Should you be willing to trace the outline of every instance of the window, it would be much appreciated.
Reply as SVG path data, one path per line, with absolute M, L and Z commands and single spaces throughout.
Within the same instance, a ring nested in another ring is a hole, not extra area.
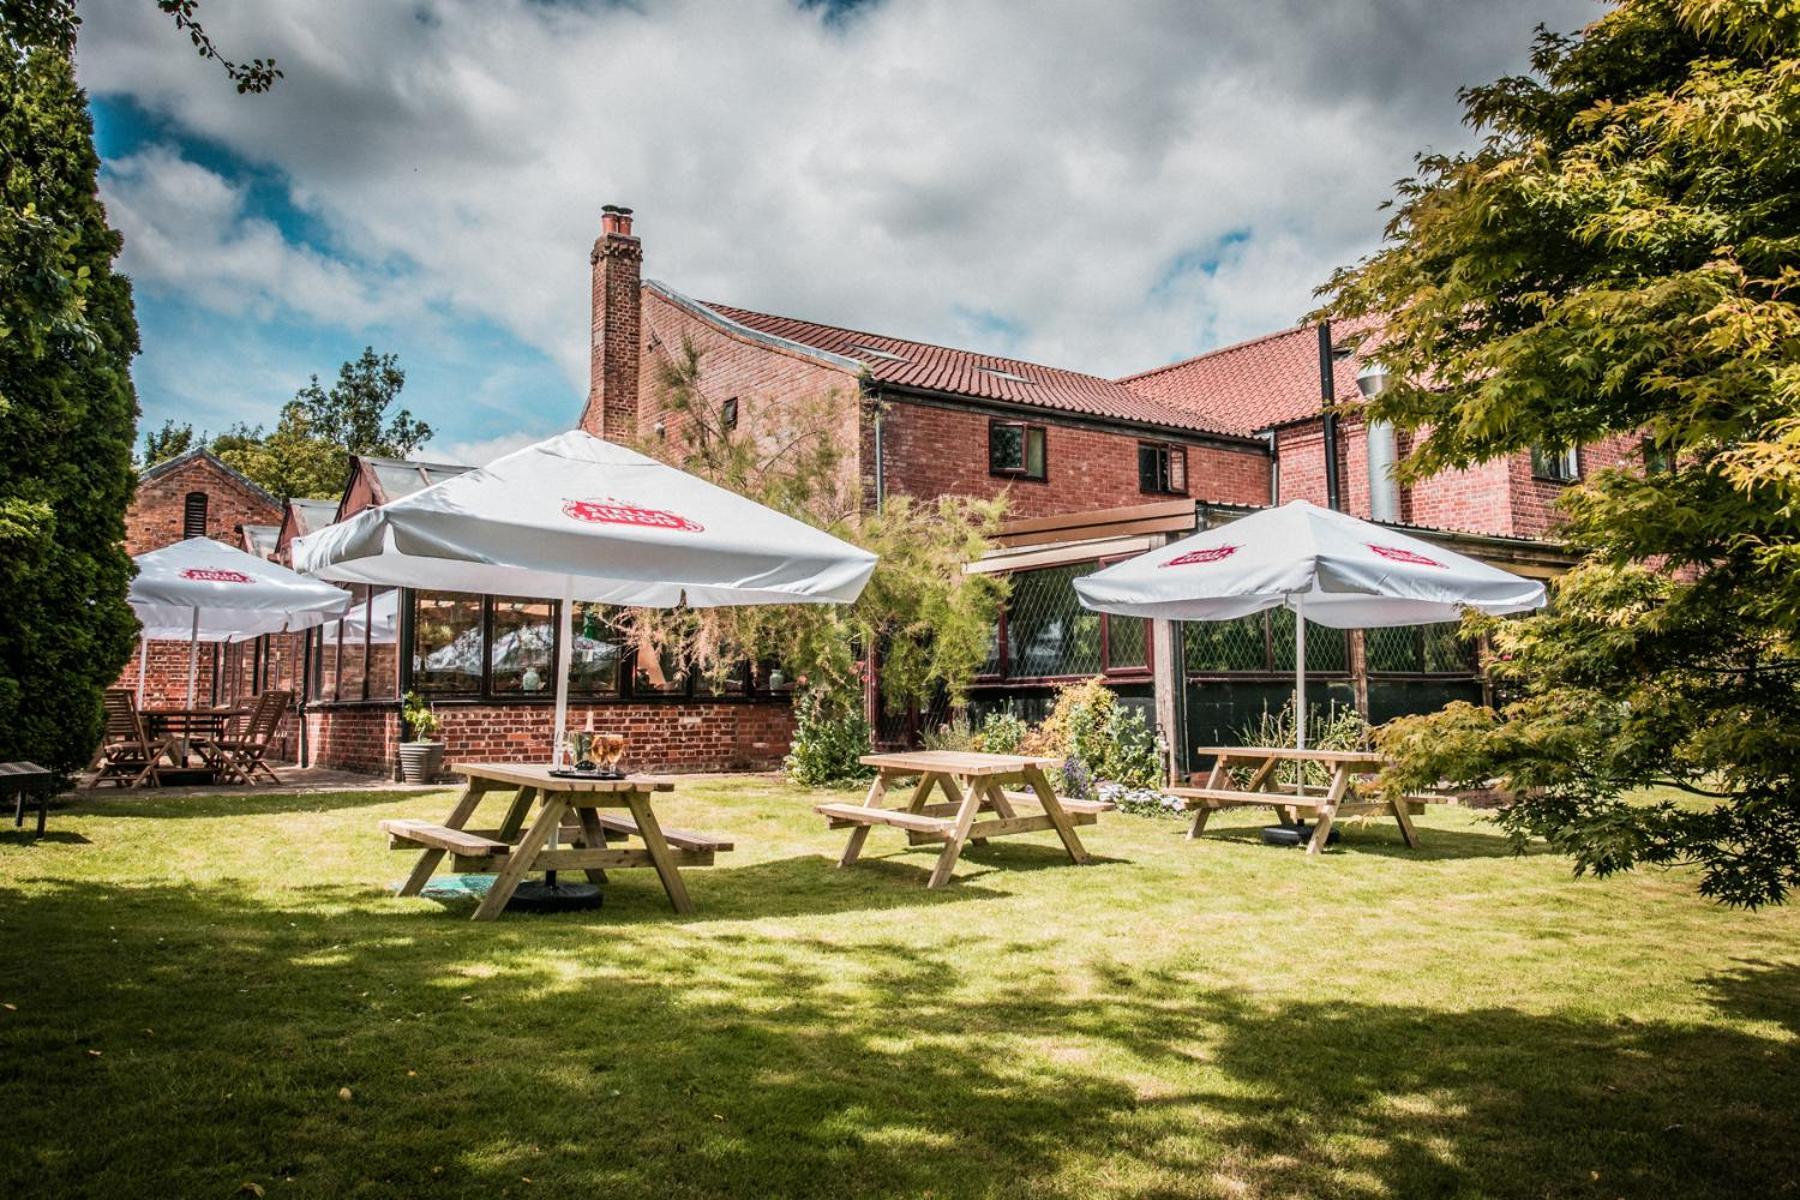
M 1041 481 L 1047 478 L 1046 433 L 1044 427 L 1016 422 L 995 421 L 990 424 L 989 454 L 991 474 Z
M 492 622 L 489 646 L 490 688 L 495 694 L 520 693 L 527 695 L 555 694 L 556 605 L 549 601 L 494 596 L 491 601 Z
M 412 679 L 414 688 L 422 694 L 478 694 L 482 691 L 483 657 L 483 601 L 480 596 L 446 593 L 416 592 Z
M 1673 457 L 1667 449 L 1660 447 L 1652 438 L 1644 438 L 1641 443 L 1641 454 L 1646 474 L 1650 475 L 1667 474 L 1673 469 Z
M 1174 495 L 1185 495 L 1187 491 L 1185 468 L 1185 448 L 1165 443 L 1140 442 L 1138 446 L 1138 466 L 1140 489 L 1143 493 Z
M 1463 637 L 1458 621 L 1426 625 L 1367 629 L 1364 634 L 1367 669 L 1372 673 L 1440 674 L 1467 675 L 1479 670 L 1478 647 L 1474 641 Z
M 1012 589 L 982 675 L 1020 679 L 1083 676 L 1105 673 L 1141 673 L 1149 669 L 1149 623 L 1144 619 L 1098 614 L 1081 606 L 1072 583 L 1103 565 L 1090 562 L 1014 573 Z
M 622 633 L 614 623 L 618 611 L 595 604 L 578 604 L 573 623 L 575 634 L 571 657 L 570 693 L 587 696 L 619 694 L 621 666 L 627 654 Z
M 1190 675 L 1247 674 L 1275 674 L 1290 677 L 1294 668 L 1294 615 L 1285 607 L 1227 621 L 1193 621 L 1182 625 L 1182 643 L 1186 670 Z M 1307 672 L 1324 674 L 1341 673 L 1348 670 L 1348 641 L 1344 631 L 1307 622 Z
M 724 401 L 721 407 L 720 422 L 723 429 L 732 430 L 737 427 L 739 414 L 739 401 L 735 396 Z
M 208 495 L 204 492 L 189 492 L 185 498 L 183 528 L 183 538 L 205 537 L 207 533 L 208 515 Z
M 1558 483 L 1570 483 L 1578 479 L 1580 470 L 1579 451 L 1576 447 L 1561 449 L 1534 447 L 1531 452 L 1532 473 L 1535 478 Z

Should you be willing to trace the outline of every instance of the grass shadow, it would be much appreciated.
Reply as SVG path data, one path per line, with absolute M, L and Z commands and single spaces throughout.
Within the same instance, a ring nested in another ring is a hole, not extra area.
M 17 1008 L 0 1021 L 0 1091 L 18 1151 L 0 1161 L 0 1191 L 13 1195 L 232 1195 L 247 1181 L 282 1195 L 491 1197 L 506 1194 L 871 1196 L 1072 1194 L 1305 1196 L 1732 1197 L 1790 1195 L 1800 1172 L 1800 1071 L 1794 1043 L 1722 1024 L 1648 1023 L 1511 1009 L 1433 1010 L 1354 999 L 1292 1003 L 1209 986 L 1207 972 L 1097 964 L 1076 987 L 1052 965 L 1019 957 L 997 976 L 976 930 L 927 946 L 901 940 L 723 930 L 676 939 L 599 914 L 487 924 L 430 922 L 357 888 L 322 885 L 263 898 L 230 884 L 51 885 L 0 889 L 0 973 Z M 1793 1024 L 1795 966 L 1748 963 L 1716 984 L 1721 1003 Z
M 0 829 L 0 845 L 15 844 L 28 845 L 40 843 L 47 844 L 90 845 L 92 840 L 79 832 L 49 828 L 40 836 L 35 831 L 35 824 L 29 821 L 26 827 Z
M 81 792 L 81 799 L 67 806 L 67 812 L 76 815 L 174 820 L 336 811 L 392 805 L 426 793 L 398 790 L 327 791 L 313 792 L 270 790 L 179 796 L 160 796 L 154 789 L 145 791 Z M 457 789 L 445 785 L 446 796 Z

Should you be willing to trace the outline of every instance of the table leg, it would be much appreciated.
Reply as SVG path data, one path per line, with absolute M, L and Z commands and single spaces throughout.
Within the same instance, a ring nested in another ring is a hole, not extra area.
M 649 792 L 633 791 L 625 794 L 627 802 L 642 839 L 676 912 L 684 915 L 693 913 L 694 909 L 678 870 L 673 861 L 670 850 L 649 803 Z
M 600 824 L 597 815 L 593 809 L 584 807 L 574 809 L 582 830 L 582 842 L 587 848 L 604 849 L 607 845 L 604 828 Z M 601 885 L 607 883 L 607 877 L 603 868 L 585 868 L 585 875 L 590 883 Z
M 538 788 L 525 786 L 519 788 L 496 834 L 497 840 L 510 843 L 517 838 L 530 811 L 530 807 L 537 795 Z
M 1390 801 L 1391 808 L 1407 845 L 1411 849 L 1419 849 L 1420 845 L 1419 837 L 1407 811 L 1407 802 L 1403 799 Z
M 1062 842 L 1072 861 L 1078 865 L 1083 865 L 1091 861 L 1089 856 L 1040 768 L 1031 765 L 1024 773 L 1026 780 L 1036 793 L 1044 810 L 1050 817 Z
M 397 892 L 400 897 L 416 895 L 421 891 L 445 855 L 443 849 L 427 848 L 421 854 L 408 877 Z M 461 829 L 475 810 L 489 786 L 487 781 L 471 779 L 445 823 L 448 828 Z
M 928 888 L 936 888 L 948 882 L 961 853 L 970 828 L 981 804 L 982 794 L 973 784 L 965 794 L 955 778 L 944 774 L 940 779 L 940 785 L 953 802 L 959 804 L 958 812 L 927 885 Z
M 1202 800 L 1201 806 L 1197 808 L 1186 836 L 1188 841 L 1199 838 L 1204 831 L 1212 811 L 1212 809 Z
M 845 848 L 837 864 L 841 868 L 850 866 L 857 860 L 866 842 L 870 829 L 869 825 L 858 825 L 852 829 Z M 881 807 L 881 801 L 885 799 L 889 778 L 885 770 L 878 769 L 877 774 L 870 786 L 864 802 L 867 807 Z
M 38 814 L 36 830 L 36 836 L 42 839 L 46 830 L 48 803 L 50 792 L 47 788 L 38 791 Z
M 493 920 L 502 912 L 522 879 L 531 869 L 539 851 L 558 827 L 568 806 L 565 795 L 558 793 L 547 797 L 533 823 L 507 857 L 507 861 L 473 915 L 474 920 Z
M 1329 790 L 1315 813 L 1315 829 L 1308 843 L 1306 852 L 1308 856 L 1316 856 L 1325 848 L 1337 809 L 1348 786 L 1348 776 L 1346 768 L 1341 764 L 1334 770 Z

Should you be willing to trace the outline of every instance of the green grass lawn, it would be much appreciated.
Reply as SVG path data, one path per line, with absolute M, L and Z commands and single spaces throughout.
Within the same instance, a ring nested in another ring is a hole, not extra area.
M 261 1188 L 270 1196 L 1303 1196 L 1800 1197 L 1800 912 L 1730 912 L 1695 897 L 1687 874 L 1576 881 L 1562 858 L 1515 855 L 1478 814 L 1437 808 L 1419 821 L 1426 849 L 1406 852 L 1391 825 L 1350 825 L 1342 846 L 1319 861 L 1255 844 L 1254 814 L 1223 815 L 1198 844 L 1176 822 L 1112 814 L 1082 833 L 1097 862 L 1072 868 L 1048 833 L 969 850 L 950 888 L 924 890 L 933 855 L 879 829 L 857 868 L 833 867 L 843 839 L 809 811 L 820 796 L 761 778 L 686 783 L 660 806 L 666 823 L 737 835 L 739 850 L 687 875 L 698 915 L 674 917 L 650 871 L 614 872 L 602 912 L 468 922 L 469 908 L 390 896 L 411 856 L 389 852 L 375 822 L 391 815 L 442 818 L 451 793 L 97 799 L 57 813 L 43 843 L 0 835 L 0 1101 L 6 1127 L 0 1196 L 224 1197 Z

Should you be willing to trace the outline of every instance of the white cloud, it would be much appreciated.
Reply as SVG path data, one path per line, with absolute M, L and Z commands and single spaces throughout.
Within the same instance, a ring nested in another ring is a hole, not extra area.
M 352 328 L 396 319 L 419 310 L 416 295 L 381 276 L 288 240 L 275 223 L 248 213 L 245 190 L 211 170 L 187 160 L 167 146 L 157 146 L 107 164 L 101 188 L 111 222 L 124 234 L 126 247 L 119 264 L 143 290 L 181 294 L 222 315 L 248 312 L 264 318 L 281 313 Z
M 946 0 L 886 0 L 833 25 L 785 0 L 550 5 L 510 0 L 429 0 L 411 5 L 294 0 L 207 9 L 208 31 L 236 57 L 275 55 L 287 75 L 269 96 L 240 97 L 140 0 L 85 5 L 81 73 L 91 90 L 121 93 L 293 181 L 294 198 L 357 263 L 406 264 L 405 285 L 290 244 L 246 212 L 229 184 L 176 159 L 117 165 L 108 193 L 137 271 L 170 286 L 219 290 L 219 303 L 285 304 L 325 321 L 387 320 L 408 304 L 489 319 L 555 358 L 574 389 L 586 388 L 588 251 L 605 201 L 635 206 L 649 273 L 694 296 L 1121 374 L 1292 321 L 1330 269 L 1374 247 L 1382 218 L 1376 208 L 1419 148 L 1466 143 L 1453 89 L 1520 68 L 1535 21 L 1567 29 L 1596 15 L 1589 0 L 1339 0 L 1335 3 L 1071 0 L 1027 5 Z
M 412 456 L 417 460 L 444 462 L 472 466 L 484 466 L 498 458 L 540 441 L 545 435 L 520 432 L 505 434 L 485 439 L 451 442 L 438 447 L 435 443 Z

